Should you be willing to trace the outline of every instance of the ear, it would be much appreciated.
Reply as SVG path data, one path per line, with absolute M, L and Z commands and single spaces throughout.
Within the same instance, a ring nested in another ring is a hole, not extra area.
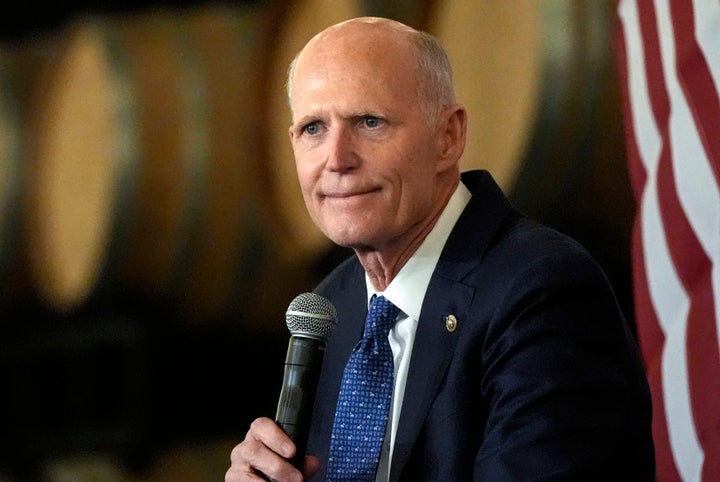
M 443 170 L 456 165 L 463 153 L 466 141 L 467 119 L 467 111 L 461 104 L 455 104 L 444 111 L 441 117 L 441 122 L 438 128 L 438 132 L 440 137 L 440 161 L 438 165 L 438 170 Z

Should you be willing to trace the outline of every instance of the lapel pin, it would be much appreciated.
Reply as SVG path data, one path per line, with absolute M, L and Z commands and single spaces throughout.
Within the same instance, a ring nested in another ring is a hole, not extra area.
M 446 316 L 445 317 L 445 326 L 448 332 L 452 333 L 453 332 L 454 332 L 457 327 L 457 320 L 455 316 L 456 315 L 451 314 Z

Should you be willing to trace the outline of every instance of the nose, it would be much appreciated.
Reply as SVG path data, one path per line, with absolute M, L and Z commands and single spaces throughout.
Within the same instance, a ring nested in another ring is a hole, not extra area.
M 356 147 L 356 139 L 351 129 L 344 126 L 337 126 L 331 130 L 327 145 L 328 149 L 326 167 L 329 170 L 335 172 L 343 172 L 357 168 L 361 162 Z

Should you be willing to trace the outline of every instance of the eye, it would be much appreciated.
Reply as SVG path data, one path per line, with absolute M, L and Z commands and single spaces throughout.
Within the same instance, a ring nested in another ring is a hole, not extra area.
M 382 123 L 382 121 L 380 118 L 373 116 L 364 116 L 363 118 L 363 122 L 366 127 L 371 128 L 375 128 L 379 127 Z
M 321 132 L 321 127 L 319 122 L 318 121 L 314 121 L 309 123 L 303 127 L 302 132 L 312 136 L 316 135 Z

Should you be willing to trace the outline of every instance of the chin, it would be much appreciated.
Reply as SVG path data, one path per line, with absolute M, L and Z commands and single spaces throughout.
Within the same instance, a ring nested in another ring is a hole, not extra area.
M 336 236 L 328 236 L 331 241 L 339 246 L 347 248 L 351 248 L 355 249 L 359 244 L 358 240 L 348 236 Z
M 357 232 L 339 231 L 336 230 L 332 232 L 325 231 L 325 235 L 336 244 L 343 247 L 355 249 L 367 245 L 367 241 L 366 236 L 359 236 Z
M 361 216 L 344 217 L 334 217 L 334 222 L 329 220 L 321 225 L 320 228 L 325 235 L 329 239 L 339 246 L 356 249 L 374 245 L 378 240 L 383 238 L 383 232 L 377 222 L 368 222 L 368 219 Z

